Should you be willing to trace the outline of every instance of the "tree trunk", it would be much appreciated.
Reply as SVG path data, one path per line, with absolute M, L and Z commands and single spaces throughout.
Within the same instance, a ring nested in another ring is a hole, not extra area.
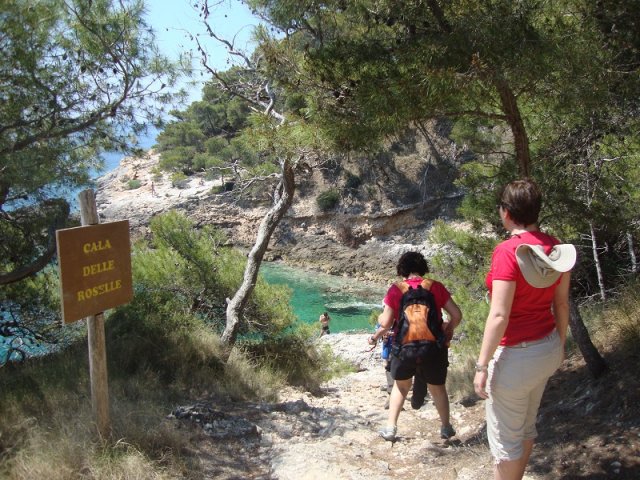
M 633 236 L 630 231 L 626 233 L 631 265 L 631 273 L 635 275 L 638 273 L 638 269 L 637 260 L 634 249 L 634 245 Z
M 593 344 L 590 338 L 589 333 L 583 321 L 577 305 L 572 297 L 570 299 L 570 310 L 569 323 L 572 335 L 578 346 L 585 360 L 587 367 L 595 379 L 601 376 L 607 369 L 607 365 L 604 359 Z
M 601 300 L 604 301 L 606 300 L 606 293 L 604 283 L 604 278 L 600 261 L 597 249 L 597 242 L 594 225 L 591 221 L 589 224 L 590 228 L 590 232 L 592 244 L 592 253 L 597 274 L 598 283 L 600 291 Z
M 235 342 L 243 313 L 249 298 L 254 290 L 259 268 L 271 237 L 275 229 L 292 203 L 295 190 L 295 176 L 293 166 L 289 160 L 285 160 L 282 166 L 282 175 L 277 190 L 279 196 L 272 207 L 261 221 L 254 246 L 249 253 L 242 283 L 232 299 L 228 303 L 226 311 L 226 325 L 221 338 L 222 342 L 228 346 L 232 346 Z
M 23 280 L 40 272 L 48 265 L 56 254 L 55 231 L 52 230 L 49 234 L 49 244 L 44 252 L 38 258 L 28 265 L 22 267 L 5 274 L 0 274 L 0 285 L 5 285 Z
M 41 252 L 38 258 L 34 259 L 30 264 L 18 267 L 7 273 L 0 273 L 0 285 L 5 285 L 23 280 L 40 272 L 48 265 L 56 254 L 56 230 L 60 229 L 66 226 L 70 212 L 70 207 L 68 201 L 61 199 L 52 199 L 40 203 L 40 209 L 49 208 L 54 208 L 52 223 L 48 228 L 48 244 Z M 5 193 L 0 186 L 0 209 L 2 206 L 2 197 Z
M 514 140 L 516 159 L 519 166 L 519 172 L 522 178 L 527 178 L 530 174 L 530 163 L 531 163 L 528 137 L 526 129 L 519 110 L 516 97 L 508 84 L 504 79 L 494 77 L 493 82 L 500 96 L 501 106 L 511 130 Z

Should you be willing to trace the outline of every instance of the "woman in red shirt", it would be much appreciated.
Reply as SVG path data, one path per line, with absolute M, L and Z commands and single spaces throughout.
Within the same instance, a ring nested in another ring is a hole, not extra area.
M 387 441 L 396 441 L 397 423 L 399 415 L 412 384 L 412 379 L 415 381 L 411 407 L 418 410 L 422 405 L 428 388 L 441 421 L 440 437 L 447 440 L 456 434 L 450 422 L 449 401 L 445 385 L 448 365 L 448 345 L 438 347 L 434 342 L 432 347 L 427 350 L 422 358 L 411 360 L 405 360 L 392 353 L 389 364 L 389 370 L 394 383 L 390 396 L 388 422 L 378 433 Z M 454 330 L 462 321 L 462 313 L 443 283 L 433 280 L 429 289 L 434 298 L 438 316 L 442 320 L 442 310 L 447 311 L 447 320 L 442 327 L 445 335 L 450 341 Z M 395 283 L 389 288 L 383 301 L 384 308 L 378 319 L 380 327 L 367 341 L 373 346 L 399 319 L 403 293 Z M 398 261 L 396 269 L 399 276 L 413 289 L 422 284 L 424 275 L 429 272 L 428 264 L 422 253 L 410 251 L 403 254 Z
M 541 194 L 536 184 L 531 179 L 512 181 L 504 189 L 500 197 L 499 212 L 504 227 L 512 236 L 495 248 L 486 281 L 491 300 L 473 385 L 477 394 L 486 400 L 487 432 L 491 451 L 495 461 L 494 475 L 497 480 L 522 479 L 536 436 L 535 420 L 547 380 L 559 367 L 563 359 L 569 315 L 569 302 L 570 269 L 575 261 L 575 249 L 567 245 L 560 246 L 557 239 L 539 231 L 537 223 L 541 205 Z

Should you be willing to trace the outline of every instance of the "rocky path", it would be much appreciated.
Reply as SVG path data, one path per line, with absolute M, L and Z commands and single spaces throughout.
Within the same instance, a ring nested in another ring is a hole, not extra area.
M 384 371 L 377 352 L 367 352 L 366 335 L 339 335 L 338 338 L 327 339 L 335 353 L 360 366 L 360 371 L 329 382 L 324 388 L 324 395 L 319 397 L 305 396 L 301 398 L 323 421 L 323 428 L 315 435 L 304 434 L 287 442 L 274 442 L 272 466 L 274 477 L 280 479 L 389 479 L 396 478 L 471 479 L 480 480 L 491 477 L 490 457 L 484 444 L 473 439 L 482 427 L 478 414 L 482 413 L 478 407 L 466 408 L 459 404 L 452 404 L 452 421 L 459 434 L 450 441 L 441 440 L 439 436 L 440 423 L 434 406 L 430 401 L 418 411 L 412 410 L 408 402 L 400 416 L 397 442 L 390 443 L 377 436 L 378 426 L 386 424 L 387 412 L 383 407 L 388 395 L 379 388 L 385 381 Z M 294 393 L 289 400 L 296 399 Z
M 359 371 L 326 383 L 320 395 L 288 389 L 281 394 L 280 402 L 274 403 L 216 405 L 218 418 L 202 419 L 203 433 L 198 440 L 196 453 L 208 478 L 225 479 L 244 478 L 290 480 L 341 479 L 362 480 L 395 479 L 482 480 L 492 478 L 491 460 L 483 433 L 484 406 L 480 403 L 465 407 L 458 403 L 451 403 L 452 422 L 458 434 L 448 442 L 439 438 L 439 419 L 431 401 L 417 411 L 412 410 L 408 401 L 400 417 L 397 441 L 393 443 L 385 441 L 377 435 L 377 428 L 385 423 L 387 414 L 384 405 L 387 394 L 380 389 L 385 380 L 383 368 L 377 355 L 366 351 L 366 334 L 338 334 L 325 337 L 320 341 L 329 343 L 337 354 L 359 366 Z M 531 480 L 539 477 L 527 476 Z

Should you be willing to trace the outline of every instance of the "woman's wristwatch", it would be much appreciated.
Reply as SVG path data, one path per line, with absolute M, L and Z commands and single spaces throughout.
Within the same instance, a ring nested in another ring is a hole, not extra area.
M 482 365 L 478 363 L 476 363 L 475 366 L 475 371 L 478 372 L 487 372 L 488 370 L 488 366 L 486 365 Z

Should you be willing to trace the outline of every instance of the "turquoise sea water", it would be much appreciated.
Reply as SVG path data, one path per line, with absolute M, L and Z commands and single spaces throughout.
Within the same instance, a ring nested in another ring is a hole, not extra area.
M 372 332 L 373 328 L 369 323 L 369 316 L 373 310 L 380 310 L 386 288 L 377 285 L 365 283 L 348 278 L 313 272 L 279 263 L 263 262 L 259 271 L 269 283 L 287 285 L 292 291 L 291 305 L 299 321 L 314 324 L 320 332 L 319 316 L 325 311 L 329 312 L 331 320 L 330 325 L 331 333 L 354 331 L 363 331 Z M 5 345 L 11 340 L 0 337 L 0 364 L 7 350 Z M 46 350 L 44 346 L 28 347 L 24 348 L 33 355 L 43 354 Z
M 261 267 L 260 272 L 270 284 L 283 284 L 292 289 L 292 297 L 291 304 L 295 313 L 300 321 L 317 325 L 320 331 L 319 317 L 325 310 L 331 317 L 330 328 L 331 333 L 350 331 L 372 331 L 373 327 L 369 323 L 369 318 L 372 310 L 380 310 L 382 302 L 386 289 L 380 286 L 361 282 L 348 278 L 307 271 L 299 268 L 290 267 L 280 263 L 264 262 Z

